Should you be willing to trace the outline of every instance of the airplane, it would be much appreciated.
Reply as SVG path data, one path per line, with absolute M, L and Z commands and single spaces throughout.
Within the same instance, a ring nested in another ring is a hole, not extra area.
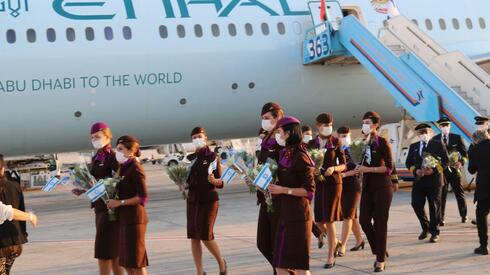
M 302 66 L 302 45 L 306 30 L 313 27 L 307 0 L 116 0 L 112 1 L 68 0 L 37 1 L 31 0 L 0 0 L 0 151 L 7 156 L 86 150 L 90 147 L 88 128 L 95 121 L 106 121 L 116 136 L 131 134 L 137 137 L 146 145 L 189 142 L 191 129 L 197 125 L 205 127 L 212 139 L 236 138 L 256 135 L 260 126 L 260 109 L 265 102 L 274 101 L 280 103 L 289 115 L 298 116 L 304 123 L 311 124 L 319 112 L 332 112 L 335 117 L 334 125 L 361 126 L 361 115 L 368 110 L 375 110 L 381 113 L 384 123 L 400 121 L 402 112 L 390 95 L 361 65 Z M 411 19 L 448 50 L 459 50 L 488 69 L 490 57 L 490 0 L 397 0 L 397 5 L 401 13 Z M 355 15 L 376 35 L 387 15 L 376 11 L 368 0 L 340 0 L 344 12 Z

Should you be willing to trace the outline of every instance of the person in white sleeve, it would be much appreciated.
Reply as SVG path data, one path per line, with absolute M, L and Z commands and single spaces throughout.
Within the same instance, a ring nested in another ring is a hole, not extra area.
M 31 212 L 24 212 L 14 208 L 10 205 L 7 205 L 3 204 L 0 200 L 0 224 L 2 224 L 6 221 L 10 221 L 14 220 L 19 221 L 29 221 L 35 228 L 37 225 L 38 219 L 36 215 L 35 215 Z

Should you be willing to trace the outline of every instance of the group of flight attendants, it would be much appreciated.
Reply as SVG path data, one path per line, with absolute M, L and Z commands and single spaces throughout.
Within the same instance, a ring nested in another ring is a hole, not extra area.
M 269 190 L 273 196 L 273 212 L 268 212 L 266 203 L 262 194 L 258 192 L 259 211 L 257 237 L 257 247 L 272 266 L 275 274 L 309 274 L 310 247 L 312 231 L 318 239 L 321 248 L 325 234 L 328 240 L 328 251 L 324 268 L 329 269 L 334 267 L 336 257 L 345 255 L 348 236 L 352 230 L 356 238 L 356 246 L 350 250 L 355 251 L 365 247 L 360 228 L 364 231 L 376 260 L 373 265 L 375 273 L 384 271 L 388 254 L 386 250 L 387 226 L 389 211 L 393 194 L 398 188 L 394 175 L 394 169 L 390 145 L 384 138 L 378 135 L 381 119 L 380 115 L 375 112 L 368 112 L 363 115 L 362 130 L 366 146 L 361 163 L 354 163 L 349 147 L 351 140 L 349 127 L 339 127 L 336 136 L 333 131 L 334 115 L 327 113 L 319 114 L 316 119 L 317 136 L 313 137 L 312 129 L 294 117 L 288 116 L 279 104 L 271 102 L 264 105 L 261 112 L 261 145 L 257 163 L 265 163 L 269 157 L 278 162 L 277 181 L 269 186 Z M 325 151 L 322 167 L 317 169 L 308 152 L 313 149 L 321 149 Z M 340 242 L 336 237 L 335 221 L 344 221 Z M 359 222 L 357 218 L 357 206 L 360 200 Z M 311 211 L 311 202 L 314 202 L 314 212 Z
M 127 135 L 118 138 L 115 149 L 112 148 L 112 133 L 108 125 L 102 122 L 97 122 L 91 128 L 91 141 L 96 151 L 92 159 L 91 172 L 96 180 L 113 177 L 118 177 L 122 180 L 117 185 L 117 199 L 105 201 L 101 198 L 91 205 L 95 213 L 96 234 L 95 239 L 95 256 L 99 264 L 99 274 L 104 275 L 115 274 L 123 274 L 123 267 L 129 275 L 147 274 L 146 268 L 149 264 L 145 244 L 145 237 L 148 219 L 145 207 L 148 199 L 148 195 L 145 170 L 139 161 L 140 153 L 140 145 L 138 140 L 134 137 Z M 222 171 L 220 161 L 214 162 L 218 165 L 212 174 L 208 173 L 209 167 L 218 157 L 207 145 L 207 136 L 205 128 L 197 127 L 190 134 L 197 151 L 187 157 L 192 163 L 188 183 L 187 214 L 187 235 L 191 242 L 192 253 L 198 274 L 206 274 L 203 269 L 202 258 L 202 243 L 217 260 L 221 274 L 227 274 L 227 263 L 221 256 L 219 247 L 214 239 L 213 229 L 217 215 L 219 199 L 217 189 L 223 187 L 223 182 L 220 178 Z M 109 209 L 115 209 L 117 214 L 117 221 L 110 221 L 108 213 Z

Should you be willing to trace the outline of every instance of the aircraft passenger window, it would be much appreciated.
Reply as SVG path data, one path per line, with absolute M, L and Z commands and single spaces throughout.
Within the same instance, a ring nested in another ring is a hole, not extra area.
M 445 30 L 446 30 L 446 23 L 444 19 L 440 18 L 439 21 L 439 23 L 440 29 Z
M 270 34 L 270 30 L 268 24 L 266 23 L 262 23 L 261 26 L 262 33 L 265 35 L 269 35 Z
M 67 28 L 66 31 L 66 36 L 67 40 L 71 42 L 75 41 L 75 32 L 73 28 Z
M 237 34 L 237 30 L 235 25 L 233 24 L 229 24 L 228 27 L 228 31 L 230 36 L 236 36 Z
M 113 40 L 114 37 L 113 30 L 111 27 L 105 27 L 104 30 L 105 39 L 111 41 L 109 40 Z
M 425 23 L 427 30 L 432 30 L 433 28 L 433 27 L 432 23 L 430 19 L 426 19 L 425 22 Z
M 285 27 L 284 23 L 281 22 L 277 24 L 277 29 L 279 34 L 284 35 L 286 30 L 285 31 Z
M 47 40 L 50 42 L 54 42 L 56 39 L 56 34 L 54 29 L 52 28 L 48 28 L 46 32 Z
M 458 19 L 454 18 L 452 20 L 453 27 L 455 30 L 459 30 L 460 26 Z
M 8 43 L 12 44 L 16 42 L 16 34 L 14 30 L 10 29 L 11 30 L 7 30 L 6 34 L 6 38 Z
M 472 22 L 470 18 L 466 18 L 465 22 L 468 29 L 472 29 L 473 27 L 473 26 Z
M 166 26 L 162 25 L 159 28 L 159 33 L 161 38 L 164 39 L 168 38 L 168 30 Z
M 479 25 L 481 29 L 485 29 L 486 27 L 486 23 L 484 19 L 485 18 L 481 18 L 481 16 L 478 21 L 479 21 Z
M 415 19 L 410 20 L 416 25 L 418 26 L 418 21 Z
M 213 36 L 218 37 L 220 34 L 220 30 L 218 25 L 216 24 L 212 24 L 211 28 Z
M 200 37 L 199 38 L 203 36 L 203 30 L 201 25 L 195 25 L 194 28 L 194 30 L 196 37 Z
M 95 38 L 94 29 L 90 27 L 86 28 L 85 31 L 86 39 L 89 41 L 93 41 Z
M 180 38 L 184 38 L 185 36 L 185 29 L 183 25 L 178 25 L 177 28 L 177 33 Z
M 248 36 L 252 36 L 253 34 L 253 28 L 251 24 L 250 23 L 246 23 L 248 24 L 245 24 L 245 31 Z
M 125 26 L 124 28 L 123 26 L 123 35 L 124 39 L 128 40 L 132 39 L 132 31 L 130 27 L 129 26 Z
M 36 41 L 36 33 L 34 29 L 28 29 L 26 33 L 28 42 L 33 43 Z

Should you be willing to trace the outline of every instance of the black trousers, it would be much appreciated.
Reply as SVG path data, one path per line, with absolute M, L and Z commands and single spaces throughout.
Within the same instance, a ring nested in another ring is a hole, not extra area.
M 371 248 L 372 253 L 375 254 L 378 262 L 385 262 L 386 258 L 387 238 L 387 232 L 389 212 L 393 195 L 393 190 L 391 186 L 388 186 L 374 190 L 367 190 L 363 188 L 361 197 L 359 222 L 367 238 Z
M 446 200 L 448 191 L 449 183 L 451 186 L 454 194 L 456 198 L 460 216 L 461 218 L 467 217 L 467 205 L 465 200 L 465 196 L 460 173 L 458 173 L 454 168 L 451 173 L 447 168 L 444 172 L 445 180 L 445 184 L 443 187 L 441 198 L 441 220 L 445 220 L 445 212 Z
M 480 244 L 481 245 L 485 247 L 489 246 L 488 245 L 488 217 L 490 210 L 490 199 L 487 199 L 483 200 L 478 200 L 477 202 L 476 213 L 477 223 L 478 233 Z
M 440 207 L 441 195 L 442 187 L 438 181 L 430 182 L 426 181 L 416 181 L 413 186 L 411 195 L 412 201 L 412 206 L 417 217 L 421 225 L 422 229 L 428 231 L 433 235 L 439 235 L 439 225 L 441 218 L 441 212 Z M 429 207 L 430 222 L 428 219 L 425 210 L 425 203 L 427 199 Z

